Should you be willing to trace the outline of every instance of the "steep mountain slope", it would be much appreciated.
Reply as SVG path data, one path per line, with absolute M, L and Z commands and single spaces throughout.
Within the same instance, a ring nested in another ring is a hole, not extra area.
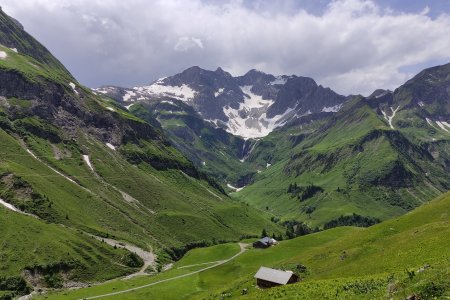
M 1 236 L 0 253 L 2 259 L 0 281 L 0 299 L 10 299 L 14 296 L 29 293 L 31 288 L 27 284 L 26 280 L 36 286 L 43 287 L 47 286 L 57 288 L 64 287 L 87 286 L 82 282 L 91 281 L 102 281 L 112 278 L 125 275 L 136 270 L 137 265 L 130 264 L 128 258 L 133 255 L 124 249 L 116 249 L 89 236 L 72 229 L 53 224 L 47 223 L 33 217 L 13 212 L 0 205 L 0 232 Z
M 133 105 L 129 110 L 133 114 L 149 121 L 155 120 L 159 124 L 170 139 L 173 145 L 188 157 L 197 167 L 211 175 L 220 183 L 228 182 L 234 184 L 249 174 L 256 173 L 255 169 L 251 167 L 245 167 L 242 161 L 245 156 L 248 149 L 253 143 L 250 141 L 246 141 L 239 137 L 231 135 L 221 128 L 217 128 L 210 123 L 205 121 L 196 113 L 192 107 L 181 101 L 174 100 L 170 102 L 163 102 L 155 101 Z
M 160 129 L 131 114 L 112 101 L 105 101 L 78 83 L 72 76 L 46 49 L 26 33 L 17 22 L 0 12 L 0 113 L 0 195 L 2 208 L 14 206 L 19 210 L 37 217 L 21 217 L 19 213 L 0 210 L 0 215 L 9 214 L 18 215 L 28 227 L 28 222 L 39 223 L 40 231 L 48 231 L 49 239 L 54 231 L 56 241 L 61 231 L 82 248 L 97 247 L 103 254 L 97 258 L 104 263 L 105 271 L 118 261 L 120 251 L 112 252 L 111 248 L 77 236 L 73 228 L 93 235 L 127 241 L 148 250 L 166 251 L 175 257 L 184 251 L 186 245 L 204 244 L 213 241 L 237 239 L 244 235 L 258 235 L 264 227 L 280 230 L 255 211 L 228 198 L 217 184 L 197 168 L 182 154 L 172 146 Z M 66 255 L 65 248 L 56 245 L 55 254 L 41 260 L 50 265 L 60 265 L 65 257 L 77 261 L 67 269 L 57 271 L 76 274 L 76 270 L 85 268 L 89 257 L 83 256 L 84 262 L 71 251 Z M 16 255 L 21 265 L 14 269 L 0 269 L 0 276 L 15 274 L 20 270 L 33 264 L 26 252 Z M 2 241 L 0 256 L 7 258 L 20 241 L 8 234 Z M 83 281 L 110 278 L 132 270 L 127 267 L 115 267 L 113 273 L 90 276 L 79 276 L 78 280 Z M 47 239 L 34 239 L 34 232 L 28 232 L 26 238 L 36 242 L 38 249 Z M 65 225 L 55 231 L 48 223 Z
M 407 82 L 393 93 L 387 93 L 375 102 L 380 102 L 380 110 L 385 111 L 388 120 L 392 114 L 388 110 L 397 111 L 391 122 L 391 126 L 402 132 L 411 139 L 421 143 L 428 143 L 448 137 L 448 133 L 450 133 L 450 103 L 449 99 L 450 89 L 450 64 L 430 68 L 423 71 Z
M 293 76 L 276 77 L 253 70 L 243 76 L 234 78 L 220 69 L 214 72 L 194 67 L 174 76 L 161 79 L 147 87 L 128 89 L 109 87 L 100 88 L 96 91 L 110 96 L 127 106 L 132 113 L 158 121 L 175 145 L 201 168 L 207 171 L 229 187 L 228 191 L 240 191 L 235 197 L 260 209 L 269 211 L 284 220 L 294 219 L 308 222 L 312 226 L 321 226 L 344 215 L 358 214 L 360 218 L 386 219 L 403 213 L 449 189 L 448 171 L 450 158 L 448 105 L 449 101 L 449 65 L 425 70 L 393 92 L 378 90 L 368 97 L 344 97 L 316 85 L 312 79 Z M 233 130 L 232 125 L 246 117 L 245 126 L 253 135 Z M 283 117 L 283 121 L 272 128 L 256 116 L 270 118 Z M 220 126 L 229 133 L 258 138 L 241 141 L 238 136 L 227 135 L 220 130 Z M 236 101 L 242 110 L 231 115 L 226 114 Z M 258 97 L 259 108 L 246 106 L 246 101 Z M 212 128 L 211 120 L 216 128 Z
M 264 138 L 255 148 L 248 160 L 261 162 L 270 158 L 272 166 L 255 177 L 254 183 L 237 194 L 237 198 L 262 208 L 266 208 L 284 218 L 294 218 L 304 220 L 313 226 L 322 225 L 343 215 L 356 214 L 384 219 L 406 212 L 450 188 L 450 181 L 447 175 L 450 169 L 450 133 L 446 129 L 448 117 L 447 107 L 450 99 L 448 86 L 449 64 L 424 71 L 395 91 L 378 91 L 366 98 L 356 97 L 345 104 L 339 112 L 328 118 L 311 123 L 292 123 Z
M 215 71 L 207 71 L 195 66 L 173 76 L 160 79 L 148 86 L 129 89 L 110 86 L 105 86 L 95 90 L 97 94 L 111 97 L 139 116 L 144 117 L 149 121 L 157 119 L 172 142 L 200 168 L 219 179 L 224 185 L 242 187 L 257 171 L 256 165 L 244 163 L 255 142 L 254 138 L 258 139 L 289 122 L 309 116 L 324 116 L 338 111 L 346 98 L 316 84 L 311 78 L 292 76 L 275 76 L 252 70 L 243 76 L 235 77 L 219 68 Z

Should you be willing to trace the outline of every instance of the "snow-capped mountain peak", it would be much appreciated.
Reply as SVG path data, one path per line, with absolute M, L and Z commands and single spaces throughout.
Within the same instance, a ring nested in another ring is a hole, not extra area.
M 275 76 L 255 70 L 251 70 L 242 76 L 234 77 L 220 68 L 215 71 L 204 70 L 198 67 L 192 67 L 176 75 L 159 79 L 147 86 L 136 87 L 129 89 L 106 86 L 93 90 L 99 94 L 105 94 L 123 103 L 128 107 L 137 102 L 172 101 L 182 101 L 192 107 L 204 120 L 224 129 L 230 133 L 245 138 L 258 138 L 266 136 L 275 129 L 282 126 L 291 120 L 299 118 L 316 113 L 336 113 L 346 99 L 331 90 L 318 85 L 311 78 L 292 76 Z

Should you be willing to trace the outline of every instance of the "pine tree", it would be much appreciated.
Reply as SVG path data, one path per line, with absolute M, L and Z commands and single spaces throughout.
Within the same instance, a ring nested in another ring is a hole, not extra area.
M 267 233 L 266 229 L 263 229 L 262 232 L 261 237 L 264 238 L 262 237 L 267 237 L 268 234 Z

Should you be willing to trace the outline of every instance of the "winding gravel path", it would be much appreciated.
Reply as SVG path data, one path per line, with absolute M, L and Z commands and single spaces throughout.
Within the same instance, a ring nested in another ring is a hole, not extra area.
M 98 240 L 106 243 L 114 247 L 115 246 L 119 248 L 123 248 L 138 255 L 144 262 L 144 264 L 138 272 L 128 275 L 122 279 L 129 279 L 136 276 L 143 275 L 149 275 L 144 271 L 150 266 L 155 266 L 156 256 L 154 253 L 145 250 L 134 245 L 119 241 L 109 238 L 104 238 L 87 233 L 85 233 L 91 236 Z
M 215 264 L 211 266 L 195 271 L 189 273 L 158 281 L 137 287 L 129 289 L 111 293 L 100 295 L 89 297 L 79 299 L 81 300 L 96 299 L 101 298 L 118 295 L 153 286 L 158 284 L 186 277 L 203 272 L 210 269 L 217 267 L 233 260 L 239 256 L 247 250 L 246 248 L 248 244 L 239 243 L 240 248 L 240 252 L 229 258 L 225 260 L 219 261 Z

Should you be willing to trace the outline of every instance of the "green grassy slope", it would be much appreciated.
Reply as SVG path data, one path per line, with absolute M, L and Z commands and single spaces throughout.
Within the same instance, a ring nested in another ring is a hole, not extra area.
M 449 295 L 450 291 L 450 256 L 449 252 L 450 242 L 447 237 L 450 232 L 450 194 L 448 193 L 403 216 L 366 228 L 341 227 L 282 242 L 276 246 L 265 250 L 251 249 L 227 264 L 187 277 L 112 297 L 106 299 L 141 299 L 145 298 L 162 299 L 177 299 L 181 298 L 208 299 L 220 297 L 226 295 L 233 298 L 242 296 L 242 290 L 247 288 L 247 294 L 244 298 L 260 299 L 287 298 L 313 299 L 318 297 L 326 299 L 372 299 L 385 298 L 404 299 L 408 294 L 435 295 Z M 298 263 L 307 267 L 307 273 L 300 273 L 303 281 L 293 285 L 265 290 L 256 289 L 253 276 L 261 265 L 269 267 L 290 269 L 295 270 Z M 58 294 L 50 295 L 49 299 L 74 299 L 107 293 L 138 286 L 179 275 L 182 269 L 175 269 L 157 276 L 137 278 L 126 282 L 112 282 L 105 285 Z M 207 254 L 210 260 L 217 260 L 223 251 L 227 251 L 227 245 L 222 245 L 209 249 L 197 249 L 178 263 L 182 265 L 188 265 L 195 261 L 203 262 L 202 253 Z M 414 271 L 415 276 L 410 279 L 405 270 Z M 431 266 L 422 272 L 416 271 L 425 265 Z
M 120 257 L 127 252 L 122 249 L 115 249 L 87 235 L 72 229 L 58 225 L 45 223 L 33 217 L 12 212 L 1 206 L 2 211 L 0 216 L 2 223 L 2 257 L 9 259 L 4 259 L 2 265 L 2 274 L 9 276 L 17 275 L 20 271 L 26 267 L 30 268 L 58 263 L 76 261 L 80 263 L 85 270 L 77 269 L 76 272 L 84 272 L 84 274 L 73 274 L 74 278 L 81 278 L 85 275 L 87 280 L 98 279 L 107 279 L 115 277 L 132 270 L 118 264 L 113 264 L 109 261 L 120 262 Z M 16 248 L 12 249 L 7 244 L 13 240 L 16 240 Z M 99 268 L 102 264 L 107 268 Z
M 69 228 L 43 222 L 33 217 L 15 213 L 1 206 L 0 211 L 0 255 L 2 263 L 0 270 L 0 281 L 11 280 L 15 279 L 20 282 L 20 274 L 24 274 L 25 278 L 34 281 L 36 285 L 41 286 L 61 287 L 64 282 L 79 282 L 102 281 L 124 275 L 137 270 L 125 265 L 128 252 L 122 249 L 115 249 L 87 235 Z M 21 289 L 17 286 L 13 286 L 0 288 L 7 296 L 27 293 L 27 288 Z
M 450 181 L 446 175 L 450 169 L 450 134 L 436 122 L 448 120 L 448 76 L 450 64 L 425 70 L 392 93 L 365 98 L 355 97 L 349 100 L 339 113 L 329 116 L 312 115 L 287 125 L 256 142 L 245 162 L 238 162 L 235 143 L 218 143 L 219 135 L 203 124 L 190 108 L 183 104 L 155 103 L 145 110 L 141 105 L 135 105 L 136 113 L 151 114 L 159 120 L 177 147 L 196 161 L 197 165 L 219 177 L 222 182 L 224 178 L 236 186 L 249 185 L 242 191 L 235 194 L 236 198 L 262 210 L 268 210 L 283 220 L 294 219 L 307 222 L 311 226 L 322 226 L 329 221 L 355 213 L 363 217 L 373 217 L 383 220 L 400 215 L 450 189 Z M 293 183 L 303 188 L 312 185 L 320 187 L 323 191 L 299 201 L 299 193 L 287 193 L 288 189 Z M 391 126 L 382 112 L 390 116 L 395 108 L 399 108 Z
M 44 195 L 51 207 L 46 206 L 37 208 L 43 218 L 49 216 L 48 221 L 56 222 L 77 227 L 95 234 L 103 236 L 109 234 L 142 246 L 151 245 L 161 247 L 180 246 L 185 243 L 202 240 L 236 239 L 245 234 L 258 234 L 266 225 L 275 228 L 247 207 L 230 201 L 226 196 L 215 190 L 205 181 L 199 181 L 174 170 L 158 171 L 144 163 L 135 166 L 131 165 L 116 151 L 108 150 L 102 145 L 91 140 L 89 146 L 82 146 L 89 155 L 96 172 L 95 176 L 82 159 L 76 148 L 72 149 L 70 157 L 55 159 L 52 152 L 52 145 L 43 139 L 27 137 L 30 149 L 49 164 L 73 178 L 79 185 L 72 183 L 26 153 L 15 139 L 3 132 L 0 135 L 3 144 L 2 153 L 5 163 L 0 166 L 5 174 L 13 174 L 31 185 L 35 193 Z M 119 189 L 134 198 L 135 203 L 127 203 L 120 192 L 111 187 Z M 21 201 L 5 195 L 7 200 L 19 206 Z M 58 146 L 66 150 L 70 148 L 63 144 Z M 30 206 L 30 213 L 34 212 Z
M 279 141 L 266 149 L 266 153 L 273 153 L 271 165 L 255 177 L 255 182 L 233 196 L 238 199 L 262 209 L 266 209 L 284 219 L 300 219 L 313 226 L 319 226 L 342 215 L 356 214 L 374 217 L 384 220 L 402 214 L 442 193 L 448 189 L 449 183 L 446 168 L 446 149 L 450 136 L 442 136 L 440 141 L 435 141 L 434 147 L 437 157 L 433 157 L 433 153 L 428 146 L 413 141 L 401 132 L 394 130 L 363 100 L 355 99 L 349 103 L 337 114 L 317 124 L 295 126 L 274 132 L 261 142 L 267 145 L 270 140 Z M 304 188 L 310 185 L 321 187 L 321 191 L 303 198 L 301 192 L 287 192 L 292 183 Z M 253 155 L 248 159 L 256 161 L 261 160 L 262 153 L 257 146 Z
M 238 240 L 242 236 L 259 234 L 263 228 L 278 232 L 280 227 L 269 222 L 269 216 L 263 216 L 248 207 L 230 199 L 213 180 L 200 171 L 182 154 L 172 146 L 159 129 L 136 117 L 120 107 L 93 94 L 90 90 L 78 85 L 71 76 L 45 48 L 35 46 L 36 53 L 24 46 L 37 44 L 19 27 L 10 24 L 10 18 L 0 11 L 0 22 L 2 30 L 0 50 L 7 54 L 0 62 L 0 78 L 2 82 L 0 95 L 0 197 L 23 211 L 38 216 L 42 225 L 62 224 L 68 228 L 80 230 L 103 237 L 110 237 L 137 245 L 148 250 L 166 251 L 175 257 L 183 254 L 185 245 L 192 246 L 227 240 Z M 10 253 L 19 245 L 12 235 L 4 240 L 4 253 Z M 17 253 L 17 259 L 24 266 L 28 265 L 30 257 L 25 253 Z M 80 278 L 81 281 L 105 279 L 106 275 Z M 56 255 L 48 257 L 48 263 L 58 264 L 60 258 Z M 112 261 L 105 260 L 105 273 L 110 269 L 115 270 Z M 7 274 L 6 270 L 0 269 L 0 277 Z M 118 271 L 111 271 L 109 278 L 117 275 Z M 48 230 L 49 237 L 58 231 Z M 13 271 L 18 277 L 20 267 Z M 9 48 L 17 48 L 17 52 Z
M 157 120 L 168 137 L 174 145 L 192 161 L 200 169 L 211 175 L 227 189 L 226 182 L 234 186 L 238 185 L 243 178 L 256 174 L 256 168 L 254 164 L 245 164 L 240 160 L 243 156 L 243 147 L 248 146 L 245 141 L 241 138 L 232 135 L 221 129 L 214 128 L 211 124 L 202 120 L 200 116 L 194 111 L 194 109 L 181 101 L 165 102 L 153 102 L 138 104 L 131 106 L 130 110 L 133 114 L 149 121 Z
M 277 229 L 252 210 L 239 204 L 233 204 L 227 197 L 212 189 L 207 182 L 202 182 L 186 176 L 178 171 L 158 171 L 145 164 L 136 167 L 131 165 L 117 153 L 91 141 L 89 152 L 94 167 L 98 175 L 93 175 L 76 150 L 63 144 L 57 146 L 63 149 L 71 149 L 71 156 L 57 160 L 50 154 L 51 146 L 47 141 L 31 136 L 26 137 L 29 146 L 46 164 L 35 159 L 24 150 L 15 138 L 0 129 L 1 153 L 2 161 L 0 165 L 0 197 L 29 213 L 37 215 L 44 220 L 33 222 L 47 224 L 42 221 L 61 224 L 71 228 L 77 228 L 99 236 L 109 237 L 130 242 L 146 249 L 165 249 L 203 240 L 236 240 L 242 235 L 260 234 L 262 228 Z M 104 261 L 105 266 L 101 270 L 106 273 L 88 277 L 86 272 L 79 275 L 81 281 L 98 281 L 125 273 L 128 269 L 116 269 L 109 261 Z M 0 276 L 20 275 L 20 269 L 33 263 L 26 251 L 20 251 L 15 254 L 15 261 L 20 262 L 17 269 L 0 269 Z M 14 235 L 2 235 L 4 244 L 1 255 L 10 258 L 11 253 L 20 246 L 21 241 Z M 34 252 L 37 257 L 46 257 L 51 265 L 61 263 L 57 255 L 41 256 L 46 252 Z M 112 186 L 125 192 L 139 202 L 133 204 L 125 201 L 119 191 L 115 190 Z M 76 184 L 57 174 L 46 165 L 51 163 L 53 167 L 70 176 Z M 46 240 L 61 236 L 60 232 L 47 230 Z M 65 248 L 56 243 L 54 250 L 65 258 Z M 39 243 L 33 236 L 23 235 L 27 240 Z M 15 224 L 7 224 L 11 230 L 16 230 Z M 70 247 L 76 250 L 75 244 L 71 242 Z
M 288 125 L 257 141 L 244 162 L 238 160 L 235 145 L 231 142 L 225 144 L 218 142 L 217 132 L 213 132 L 184 104 L 155 103 L 146 108 L 138 104 L 131 108 L 137 115 L 147 115 L 151 112 L 151 119 L 157 118 L 178 149 L 195 160 L 199 167 L 215 175 L 223 182 L 227 180 L 236 186 L 248 185 L 245 189 L 232 196 L 261 210 L 267 210 L 283 220 L 295 219 L 306 222 L 312 227 L 322 226 L 329 221 L 355 213 L 364 217 L 373 217 L 383 220 L 400 215 L 446 191 L 450 185 L 447 177 L 450 143 L 450 135 L 443 130 L 438 130 L 426 124 L 425 116 L 415 108 L 408 107 L 400 110 L 394 120 L 395 130 L 391 128 L 382 115 L 377 100 L 355 97 L 348 102 L 337 115 L 325 117 L 315 116 L 307 117 L 304 121 Z M 312 184 L 324 190 L 300 202 L 299 194 L 287 192 L 292 183 L 304 188 Z M 389 112 L 389 108 L 383 101 L 381 108 Z

